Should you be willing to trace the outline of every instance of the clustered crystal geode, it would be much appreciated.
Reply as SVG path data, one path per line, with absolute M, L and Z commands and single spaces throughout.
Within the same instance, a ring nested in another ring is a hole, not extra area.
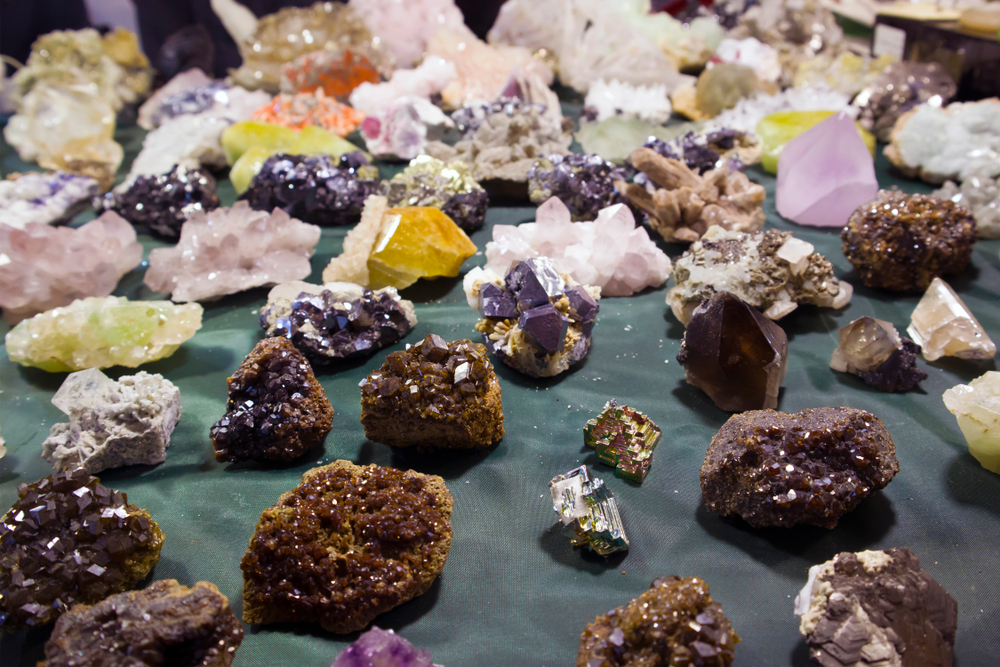
M 390 207 L 428 206 L 440 209 L 462 229 L 469 232 L 479 229 L 483 226 L 489 199 L 487 192 L 473 177 L 468 165 L 458 160 L 447 163 L 427 155 L 422 155 L 412 160 L 402 172 L 382 184 L 382 190 Z

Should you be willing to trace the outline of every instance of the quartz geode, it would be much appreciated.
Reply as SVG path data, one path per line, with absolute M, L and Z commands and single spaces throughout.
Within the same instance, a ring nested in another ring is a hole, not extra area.
M 615 187 L 615 181 L 625 181 L 626 171 L 597 155 L 572 153 L 568 155 L 557 154 L 539 156 L 532 166 L 528 174 L 529 197 L 534 204 L 541 204 L 553 197 L 558 197 L 568 208 L 574 221 L 595 219 L 600 210 L 626 201 Z
M 145 589 L 113 595 L 92 606 L 77 606 L 60 617 L 45 647 L 45 660 L 38 667 L 74 667 L 78 665 L 141 665 L 151 667 L 228 667 L 245 634 L 227 599 L 214 584 L 202 581 L 189 588 L 169 579 L 155 582 Z
M 806 638 L 813 660 L 825 667 L 874 667 L 878 665 L 899 665 L 903 667 L 950 667 L 953 663 L 953 651 L 957 626 L 957 603 L 940 584 L 921 568 L 919 558 L 908 548 L 892 548 L 884 550 L 841 553 L 825 563 L 810 567 L 808 582 L 795 599 L 795 614 L 801 616 L 800 631 Z
M 839 346 L 834 350 L 830 363 L 831 368 L 838 371 L 851 373 L 860 377 L 868 385 L 885 392 L 904 392 L 915 388 L 927 377 L 927 373 L 916 367 L 915 362 L 922 348 L 909 338 L 900 336 L 891 323 L 864 315 L 839 330 Z
M 429 206 L 440 209 L 462 229 L 468 232 L 480 229 L 483 225 L 489 200 L 486 190 L 474 179 L 468 166 L 462 161 L 445 162 L 426 155 L 421 155 L 411 161 L 403 171 L 382 185 L 389 207 Z
M 197 211 L 210 211 L 219 207 L 220 203 L 216 189 L 216 181 L 208 171 L 176 165 L 169 172 L 157 175 L 140 175 L 122 192 L 113 191 L 93 201 L 96 211 L 113 210 L 134 225 L 141 225 L 168 239 L 176 239 L 180 236 L 182 227 L 191 214 Z
M 582 633 L 576 667 L 639 667 L 667 665 L 698 665 L 722 667 L 732 664 L 735 656 L 735 646 L 740 640 L 718 602 L 712 601 L 708 584 L 698 577 L 667 576 L 654 580 L 649 589 L 625 605 L 595 618 Z
M 945 106 L 957 93 L 957 86 L 943 65 L 937 62 L 921 62 L 906 61 L 892 63 L 873 79 L 856 97 L 853 104 L 860 108 L 859 123 L 870 131 L 882 142 L 888 142 L 894 126 L 901 115 L 917 105 L 936 98 L 936 106 Z
M 325 629 L 342 635 L 364 629 L 376 616 L 426 592 L 444 567 L 452 539 L 451 514 L 454 500 L 441 477 L 374 465 L 360 466 L 342 460 L 305 472 L 298 487 L 281 495 L 276 504 L 264 511 L 241 563 L 244 579 L 243 621 L 255 624 L 286 622 L 318 623 Z
M 53 621 L 76 604 L 93 604 L 108 596 L 131 588 L 143 580 L 159 559 L 164 535 L 147 511 L 127 503 L 126 493 L 111 490 L 81 469 L 55 474 L 31 484 L 18 486 L 18 499 L 0 521 L 0 633 L 42 626 Z
M 843 515 L 854 509 L 860 502 L 888 484 L 899 469 L 892 439 L 881 420 L 864 410 L 841 407 L 809 409 L 793 414 L 767 410 L 755 410 L 732 416 L 712 439 L 700 475 L 703 499 L 708 509 L 724 516 L 739 515 L 753 527 L 811 525 L 833 529 Z
M 225 462 L 253 461 L 285 463 L 294 460 L 322 443 L 331 427 L 334 411 L 306 358 L 286 338 L 267 338 L 257 343 L 234 374 L 227 380 L 228 392 L 227 413 L 210 430 L 216 461 Z

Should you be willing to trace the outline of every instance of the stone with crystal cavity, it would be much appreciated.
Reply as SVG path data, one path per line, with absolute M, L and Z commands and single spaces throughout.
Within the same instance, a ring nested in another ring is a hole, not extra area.
M 996 355 L 996 346 L 971 311 L 948 283 L 936 277 L 929 286 L 911 316 L 911 323 L 907 330 L 911 337 L 922 347 L 924 358 L 932 362 L 943 356 L 953 356 L 966 359 L 990 359 Z
M 601 461 L 616 468 L 617 473 L 640 484 L 645 478 L 650 467 L 652 453 L 661 435 L 661 430 L 642 413 L 626 405 L 618 405 L 615 399 L 610 399 L 597 417 L 588 421 L 584 428 L 584 440 L 586 445 L 595 449 Z
M 838 331 L 840 343 L 833 353 L 830 363 L 832 369 L 857 375 L 869 385 L 881 391 L 892 392 L 903 392 L 914 388 L 928 376 L 925 372 L 916 367 L 915 362 L 921 348 L 909 338 L 901 337 L 891 323 L 864 315 Z
M 361 634 L 358 639 L 337 656 L 331 667 L 436 667 L 431 661 L 431 653 L 427 650 L 415 648 L 411 643 L 391 630 L 383 630 L 373 625 L 370 630 Z
M 425 153 L 428 141 L 439 141 L 445 132 L 453 126 L 451 119 L 436 106 L 426 99 L 418 97 L 402 97 L 394 100 L 378 112 L 365 118 L 359 128 L 369 150 L 375 157 L 391 160 L 410 160 Z
M 483 225 L 489 199 L 487 192 L 473 177 L 468 165 L 461 161 L 444 162 L 428 155 L 421 155 L 414 159 L 403 171 L 384 183 L 382 189 L 390 207 L 411 206 L 428 206 L 439 208 L 461 228 L 468 232 L 477 230 Z
M 571 542 L 576 546 L 586 546 L 598 554 L 606 556 L 619 551 L 628 551 L 629 544 L 614 496 L 605 486 L 603 480 L 592 476 L 588 467 L 584 465 L 552 478 L 549 487 L 554 509 L 562 525 L 567 527 Z
M 85 209 L 99 189 L 99 183 L 93 178 L 61 171 L 49 173 L 30 172 L 11 180 L 0 180 L 0 228 L 7 226 L 22 229 L 29 223 L 55 224 L 68 221 Z
M 429 100 L 433 96 L 441 92 L 456 76 L 456 69 L 454 63 L 435 56 L 427 56 L 419 66 L 413 69 L 397 69 L 388 81 L 381 83 L 363 83 L 353 90 L 349 99 L 350 105 L 366 115 L 375 115 L 399 97 L 418 97 Z
M 767 116 L 758 123 L 755 132 L 762 142 L 761 164 L 767 172 L 777 174 L 780 157 L 789 143 L 813 128 L 824 123 L 829 123 L 832 116 L 841 119 L 839 125 L 840 131 L 834 137 L 848 139 L 848 132 L 850 115 L 846 112 L 836 112 L 825 110 L 817 111 L 781 111 Z M 854 122 L 853 128 L 862 140 L 871 157 L 874 158 L 876 143 L 873 135 Z M 808 145 L 827 134 L 832 134 L 831 125 L 825 125 L 825 133 L 820 131 L 810 136 L 810 140 L 803 140 L 799 143 L 800 151 L 803 145 Z M 832 143 L 828 137 L 825 146 Z M 851 145 L 856 147 L 856 142 L 851 141 Z
M 639 118 L 655 125 L 663 125 L 669 120 L 672 109 L 666 86 L 662 84 L 652 84 L 648 86 L 635 85 L 615 80 L 609 81 L 601 80 L 592 84 L 584 100 L 584 106 L 581 116 L 589 121 L 602 121 L 615 116 L 623 116 L 627 118 Z
M 970 210 L 975 218 L 979 237 L 989 239 L 1000 238 L 1000 173 L 992 178 L 984 171 L 968 175 L 959 185 L 950 180 L 932 194 L 938 197 L 950 200 Z
M 960 428 L 967 441 L 970 453 L 987 470 L 1000 474 L 1000 372 L 990 371 L 973 380 L 967 385 L 959 384 L 944 392 L 943 399 L 946 406 L 956 417 Z

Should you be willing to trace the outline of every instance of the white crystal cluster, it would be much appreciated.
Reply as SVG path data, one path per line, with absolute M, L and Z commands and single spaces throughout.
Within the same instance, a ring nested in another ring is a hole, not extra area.
M 28 222 L 51 224 L 67 221 L 88 206 L 100 188 L 98 182 L 92 178 L 64 172 L 46 173 L 31 172 L 12 180 L 0 180 L 0 225 L 23 229 Z
M 742 65 L 751 68 L 760 80 L 775 82 L 780 78 L 782 71 L 778 51 L 769 45 L 763 43 L 752 37 L 737 39 L 727 37 L 722 39 L 713 57 L 721 62 Z
M 618 115 L 630 118 L 639 118 L 658 125 L 666 123 L 672 113 L 672 108 L 666 86 L 653 84 L 646 86 L 630 84 L 615 80 L 611 81 L 602 80 L 593 84 L 587 94 L 584 103 L 584 108 L 596 112 L 595 120 L 599 122 Z
M 983 172 L 970 174 L 959 184 L 949 180 L 933 194 L 944 199 L 948 199 L 969 209 L 975 217 L 979 238 L 993 239 L 1000 238 L 1000 173 L 992 177 Z
M 771 95 L 758 93 L 751 97 L 742 99 L 731 109 L 724 111 L 706 123 L 706 129 L 716 129 L 727 128 L 753 132 L 764 117 L 780 111 L 801 111 L 820 110 L 845 111 L 852 117 L 857 117 L 858 110 L 850 106 L 850 101 L 844 94 L 822 87 L 803 87 L 788 89 Z
M 434 95 L 441 92 L 456 76 L 456 68 L 453 63 L 436 56 L 429 56 L 415 69 L 397 69 L 388 81 L 376 84 L 364 81 L 350 93 L 349 102 L 352 107 L 368 116 L 377 114 L 400 97 L 416 97 L 428 100 Z
M 946 406 L 957 418 L 958 424 L 966 439 L 970 452 L 984 468 L 996 473 L 1000 473 L 1000 372 L 990 371 L 973 380 L 967 385 L 961 384 L 944 391 L 943 399 Z
M 997 348 L 979 322 L 953 289 L 944 281 L 936 276 L 928 287 L 911 316 L 911 323 L 907 330 L 911 338 L 921 346 L 924 358 L 933 361 L 943 356 L 952 356 L 968 359 L 989 359 L 995 356 Z

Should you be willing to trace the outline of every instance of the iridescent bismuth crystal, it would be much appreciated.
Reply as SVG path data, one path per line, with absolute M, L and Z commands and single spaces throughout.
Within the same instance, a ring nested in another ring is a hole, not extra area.
M 653 451 L 661 436 L 661 429 L 642 413 L 626 405 L 620 405 L 612 398 L 597 417 L 588 421 L 584 429 L 584 440 L 586 445 L 595 449 L 601 461 L 615 468 L 618 474 L 639 483 L 643 482 L 649 470 Z
M 563 525 L 571 527 L 570 540 L 576 546 L 587 546 L 598 554 L 606 556 L 616 552 L 628 550 L 629 545 L 613 494 L 604 485 L 603 480 L 591 476 L 588 467 L 584 465 L 552 478 L 549 484 L 554 509 Z

